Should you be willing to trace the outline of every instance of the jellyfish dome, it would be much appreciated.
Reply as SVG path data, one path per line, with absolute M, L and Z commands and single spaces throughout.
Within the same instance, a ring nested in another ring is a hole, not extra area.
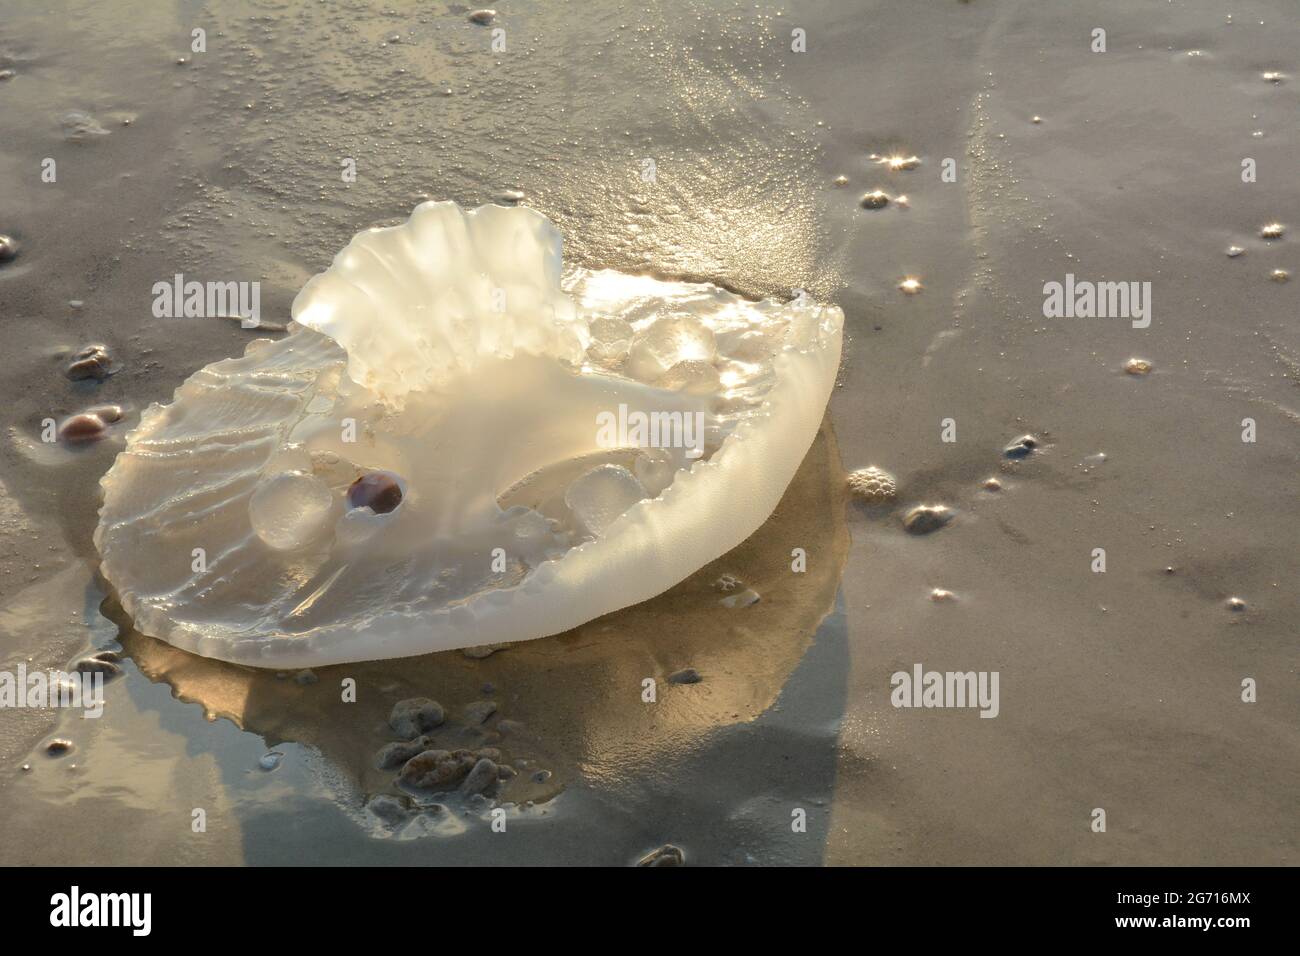
M 562 272 L 562 236 L 545 217 L 526 207 L 420 204 L 405 224 L 361 232 L 297 295 L 287 336 L 250 342 L 243 355 L 201 368 L 178 388 L 170 404 L 149 407 L 101 484 L 104 500 L 95 537 L 105 576 L 140 631 L 200 655 L 257 667 L 288 668 L 397 657 L 548 636 L 657 595 L 742 542 L 770 516 L 817 433 L 839 365 L 843 315 L 810 299 L 750 301 L 711 285 L 579 269 Z

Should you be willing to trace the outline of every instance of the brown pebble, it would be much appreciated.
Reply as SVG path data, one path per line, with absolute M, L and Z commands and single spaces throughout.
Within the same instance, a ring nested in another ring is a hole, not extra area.
M 48 743 L 45 748 L 48 755 L 56 757 L 62 756 L 72 751 L 74 745 L 71 741 L 61 738 L 56 738 Z
M 479 25 L 486 25 L 491 23 L 496 17 L 496 10 L 484 8 L 475 10 L 468 15 L 468 19 L 472 22 Z
M 111 424 L 116 423 L 121 420 L 123 413 L 123 409 L 117 405 L 109 404 L 94 406 L 85 410 L 84 414 L 94 415 L 107 424 Z
M 0 262 L 4 262 L 12 260 L 17 256 L 18 250 L 18 244 L 13 238 L 7 235 L 0 235 Z
M 59 426 L 58 437 L 65 442 L 72 444 L 81 444 L 93 442 L 103 438 L 106 433 L 106 424 L 99 416 L 87 413 L 82 413 L 70 417 Z
M 112 360 L 105 346 L 98 344 L 92 344 L 80 350 L 74 357 L 66 371 L 67 377 L 73 380 L 93 379 L 101 381 L 113 374 Z
M 680 866 L 685 864 L 685 855 L 683 849 L 671 844 L 667 844 L 645 855 L 637 863 L 637 867 L 655 867 Z
M 860 204 L 863 208 L 870 209 L 879 209 L 887 206 L 890 201 L 890 197 L 883 190 L 873 190 L 863 195 L 860 200 Z
M 375 514 L 386 514 L 396 509 L 402 500 L 402 490 L 400 485 L 394 476 L 384 472 L 373 472 L 356 479 L 348 489 L 347 497 L 349 506 L 353 508 L 369 507 Z
M 903 518 L 904 527 L 909 533 L 920 535 L 931 533 L 943 527 L 950 522 L 955 513 L 945 505 L 921 505 L 910 510 Z

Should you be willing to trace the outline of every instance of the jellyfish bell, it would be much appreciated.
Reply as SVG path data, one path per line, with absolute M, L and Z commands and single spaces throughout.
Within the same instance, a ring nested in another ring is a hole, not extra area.
M 818 431 L 840 361 L 843 315 L 809 300 L 751 302 L 714 286 L 578 269 L 562 275 L 560 234 L 548 220 L 526 207 L 489 206 L 466 212 L 453 203 L 424 203 L 401 226 L 360 232 L 295 298 L 289 334 L 203 368 L 180 386 L 170 405 L 150 407 L 102 482 L 104 502 L 95 536 L 104 574 L 139 630 L 197 654 L 253 666 L 283 668 L 390 658 L 547 636 L 655 596 L 742 542 L 770 516 Z M 610 414 L 650 423 L 612 446 L 598 434 Z M 699 442 L 685 428 L 703 422 Z

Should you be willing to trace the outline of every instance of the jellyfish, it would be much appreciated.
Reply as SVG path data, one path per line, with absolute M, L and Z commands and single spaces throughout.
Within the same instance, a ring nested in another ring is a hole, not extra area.
M 149 407 L 101 483 L 104 499 L 95 536 L 103 574 L 139 631 L 193 653 L 238 664 L 279 669 L 394 658 L 545 637 L 656 596 L 746 540 L 771 515 L 816 435 L 838 370 L 843 312 L 809 299 L 751 301 L 713 285 L 562 266 L 562 235 L 543 215 L 522 205 L 463 210 L 453 202 L 425 202 L 404 224 L 361 232 L 295 298 L 286 336 L 250 341 L 243 355 L 201 368 L 177 389 L 170 404 Z

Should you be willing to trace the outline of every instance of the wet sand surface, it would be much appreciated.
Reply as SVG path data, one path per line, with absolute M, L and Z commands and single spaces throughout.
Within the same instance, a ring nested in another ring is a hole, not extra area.
M 930 4 L 658 4 L 637 15 L 612 5 L 498 4 L 505 51 L 457 5 L 395 5 L 391 14 L 347 4 L 57 4 L 41 15 L 15 4 L 0 24 L 0 228 L 19 241 L 19 256 L 0 265 L 0 319 L 6 336 L 0 566 L 2 667 L 60 667 L 90 649 L 121 647 L 125 662 L 99 721 L 29 709 L 0 711 L 0 863 L 629 862 L 667 842 L 701 863 L 1295 863 L 1300 706 L 1296 690 L 1298 284 L 1270 277 L 1297 268 L 1300 20 L 1287 2 L 1047 5 L 956 1 Z M 150 287 L 173 276 L 262 282 L 263 317 L 282 322 L 294 293 L 361 227 L 400 221 L 424 197 L 478 205 L 512 190 L 556 221 L 576 264 L 704 278 L 756 296 L 805 288 L 846 310 L 846 359 L 824 429 L 776 516 L 745 545 L 660 598 L 561 635 L 473 660 L 458 654 L 318 671 L 315 684 L 192 658 L 126 628 L 93 574 L 98 482 L 142 409 L 259 333 L 219 319 L 154 319 Z M 450 713 L 438 745 L 494 746 L 527 771 L 510 784 L 508 833 L 493 833 L 478 803 L 390 827 L 361 808 L 369 795 L 399 791 L 373 764 L 389 707 L 410 696 L 435 697 Z M 923 667 L 1000 673 L 999 715 L 891 707 L 890 676 Z M 1121 318 L 1044 318 L 1043 283 L 1079 279 L 1152 283 L 1150 327 Z M 41 423 L 107 401 L 127 410 L 107 441 L 75 451 L 40 444 Z M 868 464 L 898 476 L 896 501 L 873 508 L 845 498 L 843 471 Z M 103 341 L 121 369 L 98 385 L 63 376 L 71 352 Z M 926 536 L 906 533 L 900 515 L 922 502 L 957 509 L 952 523 Z M 749 608 L 723 608 L 714 581 L 734 573 L 764 598 Z M 462 708 L 485 698 L 499 710 L 480 726 Z M 1028 432 L 1039 444 L 1019 460 L 1002 449 Z M 916 168 L 889 169 L 870 155 L 917 156 Z M 358 704 L 337 703 L 343 677 L 358 680 Z M 809 550 L 808 573 L 787 571 L 793 547 Z M 659 679 L 659 703 L 640 701 L 642 678 Z M 864 209 L 858 197 L 880 188 L 894 201 Z M 684 666 L 701 671 L 697 685 L 665 681 Z M 57 735 L 75 747 L 56 759 L 43 749 Z M 1153 363 L 1148 375 L 1124 372 L 1133 356 Z M 190 52 L 194 28 L 206 29 L 207 52 Z M 1259 236 L 1272 221 L 1291 226 L 1279 240 Z M 1093 29 L 1106 29 L 1107 52 L 1090 51 Z M 1257 161 L 1258 182 L 1241 182 L 1245 157 Z M 193 809 L 207 811 L 207 833 L 192 832 Z M 1258 682 L 1258 703 L 1241 701 L 1246 678 Z M 1107 832 L 1091 831 L 1093 809 L 1106 809 Z M 57 161 L 57 182 L 40 179 L 45 157 Z M 793 29 L 806 30 L 807 52 L 791 51 Z

